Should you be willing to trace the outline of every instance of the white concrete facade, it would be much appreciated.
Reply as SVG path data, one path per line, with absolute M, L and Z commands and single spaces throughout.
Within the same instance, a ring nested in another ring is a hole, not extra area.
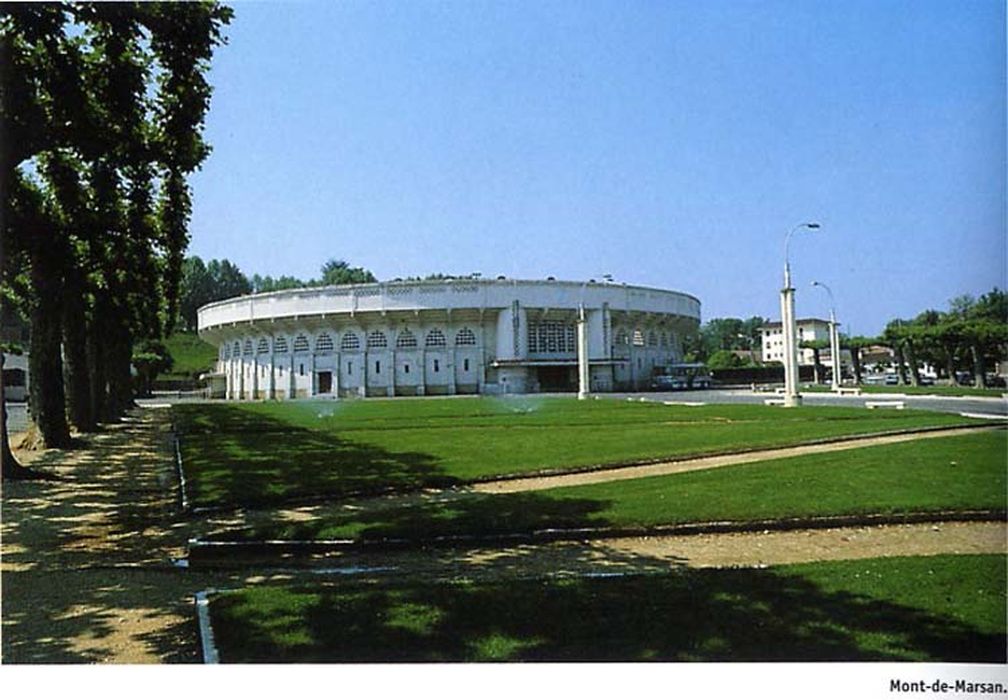
M 829 321 L 816 318 L 796 319 L 797 331 L 796 335 L 799 346 L 797 350 L 799 365 L 810 366 L 814 364 L 814 351 L 809 348 L 801 348 L 800 344 L 804 342 L 821 341 L 830 342 L 830 326 Z M 784 362 L 784 342 L 781 322 L 772 322 L 764 326 L 760 327 L 762 362 Z M 831 363 L 831 352 L 828 346 L 820 350 L 820 362 L 828 367 Z M 851 361 L 850 350 L 841 350 L 840 357 L 842 365 L 849 365 Z
M 464 279 L 448 281 L 393 282 L 292 290 L 239 297 L 210 304 L 199 309 L 198 333 L 219 350 L 217 371 L 226 376 L 226 397 L 232 399 L 278 399 L 320 396 L 370 396 L 527 393 L 552 390 L 578 390 L 577 323 L 580 306 L 584 307 L 590 392 L 645 388 L 650 382 L 653 368 L 682 360 L 682 338 L 698 331 L 701 303 L 689 294 L 627 285 L 585 282 Z

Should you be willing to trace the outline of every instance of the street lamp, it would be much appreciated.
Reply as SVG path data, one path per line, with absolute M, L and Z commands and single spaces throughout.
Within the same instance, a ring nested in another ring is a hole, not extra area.
M 802 400 L 797 390 L 798 382 L 798 372 L 796 326 L 794 311 L 794 289 L 791 285 L 789 258 L 789 244 L 792 235 L 801 229 L 815 230 L 820 228 L 820 224 L 813 222 L 806 222 L 795 225 L 785 237 L 784 248 L 785 263 L 784 268 L 784 286 L 781 291 L 781 311 L 785 361 L 784 365 L 785 373 L 785 386 L 784 405 L 790 407 L 798 406 Z
M 835 301 L 831 289 L 823 283 L 814 280 L 811 285 L 821 287 L 827 291 L 830 299 L 830 342 L 831 354 L 832 376 L 831 388 L 834 392 L 839 390 L 840 386 L 840 373 L 841 369 L 839 340 L 838 335 L 838 329 L 835 317 Z

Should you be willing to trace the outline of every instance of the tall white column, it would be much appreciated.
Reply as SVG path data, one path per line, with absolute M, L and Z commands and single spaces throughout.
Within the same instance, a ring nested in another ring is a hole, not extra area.
M 785 281 L 785 286 L 781 291 L 782 333 L 784 340 L 785 393 L 784 398 L 785 406 L 792 407 L 800 405 L 801 398 L 798 392 L 797 332 L 794 313 L 794 289 L 790 284 L 790 276 L 786 270 Z
M 578 374 L 579 380 L 578 399 L 581 400 L 588 398 L 589 392 L 589 368 L 588 345 L 588 332 L 584 306 L 579 307 L 577 322 L 577 342 Z
M 835 392 L 840 386 L 841 373 L 840 350 L 837 326 L 835 318 L 834 312 L 831 308 L 830 315 L 830 336 L 832 367 L 832 372 L 833 376 L 832 383 L 832 388 Z

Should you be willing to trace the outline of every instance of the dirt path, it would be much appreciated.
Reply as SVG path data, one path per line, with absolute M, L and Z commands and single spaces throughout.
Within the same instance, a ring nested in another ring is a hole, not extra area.
M 185 555 L 187 541 L 209 522 L 180 516 L 166 411 L 160 409 L 138 410 L 132 418 L 97 435 L 83 436 L 84 449 L 20 454 L 24 460 L 61 477 L 56 481 L 3 484 L 0 518 L 0 591 L 2 620 L 0 650 L 4 663 L 89 663 L 198 662 L 200 657 L 191 595 L 208 587 L 226 588 L 327 575 L 302 571 L 203 571 L 174 567 L 171 559 Z M 756 565 L 819 559 L 950 552 L 1005 551 L 1005 524 L 952 523 L 933 526 L 894 526 L 779 533 L 619 539 L 508 547 L 349 554 L 321 562 L 336 567 L 377 567 L 369 576 L 451 576 L 460 574 L 494 577 L 655 571 L 684 566 Z

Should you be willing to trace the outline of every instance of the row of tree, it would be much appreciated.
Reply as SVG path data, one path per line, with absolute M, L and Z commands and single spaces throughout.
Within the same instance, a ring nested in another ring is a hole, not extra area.
M 68 446 L 70 422 L 83 431 L 94 430 L 99 421 L 116 420 L 132 402 L 131 359 L 136 341 L 165 336 L 176 317 L 191 207 L 188 177 L 211 151 L 201 134 L 212 90 L 205 77 L 215 48 L 225 42 L 222 32 L 233 12 L 215 1 L 179 3 L 45 3 L 7 4 L 0 11 L 0 141 L 3 145 L 0 179 L 3 208 L 0 284 L 3 303 L 15 305 L 31 325 L 30 412 L 45 446 Z M 9 448 L 4 421 L 0 428 L 4 477 L 20 474 Z
M 856 383 L 862 383 L 864 371 L 863 351 L 875 345 L 892 349 L 894 365 L 901 384 L 917 385 L 921 382 L 920 367 L 925 363 L 935 367 L 940 377 L 955 382 L 958 377 L 970 376 L 975 386 L 983 386 L 987 373 L 1008 355 L 1008 294 L 997 288 L 977 298 L 966 294 L 951 300 L 947 311 L 929 309 L 910 319 L 893 319 L 880 336 L 840 336 L 841 347 L 850 350 Z M 759 316 L 744 320 L 736 318 L 714 318 L 701 326 L 697 335 L 686 339 L 683 352 L 688 360 L 706 362 L 711 369 L 741 367 L 753 364 L 742 351 L 758 351 L 761 346 L 760 328 L 768 322 Z M 818 374 L 820 352 L 830 346 L 827 340 L 803 342 L 802 346 L 812 350 Z
M 928 363 L 936 368 L 940 376 L 955 382 L 959 373 L 972 376 L 974 386 L 983 387 L 987 374 L 1008 355 L 1008 297 L 1003 290 L 995 289 L 977 298 L 965 294 L 950 300 L 948 311 L 926 310 L 911 319 L 894 319 L 888 323 L 882 335 L 877 338 L 853 338 L 847 340 L 847 346 L 851 348 L 856 380 L 861 381 L 860 349 L 873 344 L 880 344 L 892 348 L 899 381 L 903 384 L 919 385 L 921 379 L 919 369 L 922 363 Z

